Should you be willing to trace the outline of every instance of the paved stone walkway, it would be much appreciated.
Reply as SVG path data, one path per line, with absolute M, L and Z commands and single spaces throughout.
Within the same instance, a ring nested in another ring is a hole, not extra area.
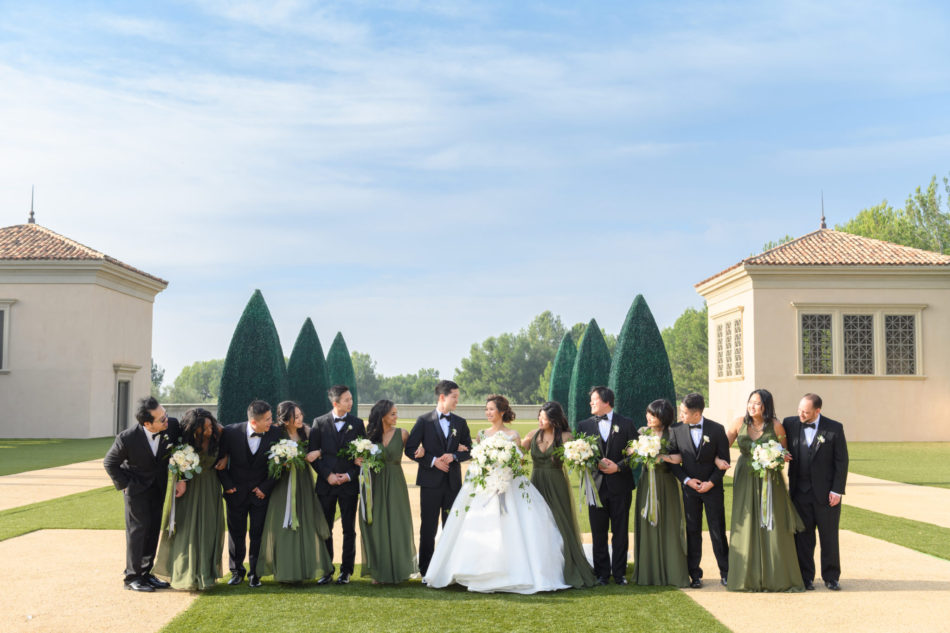
M 23 505 L 45 501 L 59 497 L 112 485 L 111 481 L 102 465 L 102 458 L 63 466 L 0 476 L 0 511 Z

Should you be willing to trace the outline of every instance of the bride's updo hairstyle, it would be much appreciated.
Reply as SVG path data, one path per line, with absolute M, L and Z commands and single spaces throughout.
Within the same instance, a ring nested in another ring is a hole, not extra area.
M 495 394 L 487 397 L 486 402 L 493 402 L 501 415 L 503 423 L 509 423 L 514 420 L 516 416 L 510 405 L 509 401 L 504 396 Z

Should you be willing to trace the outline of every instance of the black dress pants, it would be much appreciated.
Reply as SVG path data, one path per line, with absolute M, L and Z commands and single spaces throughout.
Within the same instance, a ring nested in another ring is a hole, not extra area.
M 425 576 L 434 551 L 434 546 L 440 518 L 444 526 L 450 510 L 458 494 L 458 490 L 453 491 L 449 484 L 436 487 L 420 487 L 420 513 L 421 517 L 419 548 L 419 567 L 421 574 Z
M 126 489 L 124 496 L 127 548 L 127 561 L 124 582 L 127 584 L 150 573 L 153 565 L 160 534 L 166 479 L 161 479 L 162 485 L 155 484 L 139 494 L 130 495 Z
M 330 529 L 329 537 L 325 541 L 329 553 L 332 560 L 334 554 L 333 535 L 333 528 L 337 506 L 339 506 L 342 532 L 343 537 L 340 573 L 352 574 L 354 569 L 356 536 L 355 526 L 359 497 L 358 493 L 354 494 L 339 494 L 333 490 L 330 494 L 317 495 Z
M 603 507 L 589 506 L 589 517 L 592 534 L 594 573 L 597 578 L 606 578 L 611 576 L 617 579 L 626 575 L 629 540 L 629 515 L 632 499 L 632 491 L 612 496 L 602 485 L 600 496 Z M 608 531 L 611 535 L 610 544 L 612 556 L 608 552 Z

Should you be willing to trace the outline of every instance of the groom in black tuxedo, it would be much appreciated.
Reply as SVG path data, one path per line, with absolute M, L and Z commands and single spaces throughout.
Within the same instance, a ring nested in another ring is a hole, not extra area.
M 165 410 L 153 396 L 138 400 L 135 416 L 138 424 L 119 433 L 104 459 L 104 466 L 116 488 L 124 492 L 127 550 L 127 563 L 124 580 L 126 589 L 147 592 L 170 587 L 169 583 L 160 580 L 151 574 L 160 533 L 163 505 L 167 486 L 169 449 L 178 442 L 181 432 L 178 420 L 167 417 Z M 177 489 L 183 492 L 185 483 L 180 481 Z
M 272 427 L 272 412 L 269 403 L 259 400 L 253 400 L 247 410 L 248 421 L 226 426 L 221 436 L 219 457 L 227 457 L 227 465 L 217 472 L 224 494 L 228 535 L 229 567 L 231 575 L 228 585 L 236 585 L 242 582 L 245 574 L 244 559 L 247 552 L 249 567 L 248 580 L 251 588 L 262 586 L 256 569 L 261 543 L 269 496 L 276 483 L 268 474 L 268 453 L 272 445 L 280 440 L 280 434 L 276 427 Z M 247 551 L 245 540 L 250 523 L 250 547 Z
M 421 574 L 425 576 L 434 551 L 434 546 L 440 515 L 443 526 L 462 484 L 460 462 L 470 459 L 471 435 L 465 419 L 453 413 L 459 399 L 459 386 L 452 381 L 442 380 L 437 383 L 435 390 L 438 400 L 436 410 L 419 417 L 410 433 L 405 446 L 405 455 L 419 464 L 416 482 L 420 489 L 420 509 L 421 519 L 419 549 L 419 567 Z M 420 445 L 424 450 L 424 457 L 416 457 Z
M 797 415 L 785 418 L 783 422 L 792 459 L 789 465 L 789 488 L 793 503 L 805 526 L 805 530 L 795 535 L 796 549 L 805 589 L 814 590 L 815 567 L 814 556 L 816 544 L 815 532 L 816 526 L 821 545 L 821 576 L 828 589 L 839 590 L 840 568 L 838 536 L 841 508 L 840 502 L 845 490 L 849 460 L 843 425 L 821 414 L 822 401 L 819 396 L 809 393 L 800 400 Z
M 352 460 L 338 456 L 339 451 L 353 441 L 366 435 L 363 421 L 350 413 L 353 405 L 352 393 L 346 385 L 336 385 L 329 388 L 328 395 L 332 405 L 331 411 L 314 419 L 309 442 L 309 451 L 321 450 L 321 458 L 310 463 L 317 473 L 315 489 L 331 532 L 325 543 L 332 559 L 334 550 L 332 529 L 337 506 L 340 510 L 340 518 L 343 537 L 340 573 L 336 584 L 348 584 L 354 569 L 356 536 L 355 527 L 359 496 L 359 478 L 360 468 Z M 326 575 L 317 581 L 320 585 L 332 581 L 333 568 Z
M 588 506 L 589 516 L 592 534 L 594 571 L 598 584 L 605 585 L 611 575 L 617 585 L 627 585 L 626 574 L 629 539 L 629 514 L 635 482 L 625 451 L 627 444 L 639 436 L 633 421 L 613 411 L 614 392 L 605 386 L 594 386 L 590 392 L 590 405 L 592 416 L 578 423 L 578 432 L 597 438 L 602 456 L 595 479 L 602 507 Z M 611 534 L 612 561 L 608 553 L 608 530 Z
M 728 572 L 728 544 L 726 538 L 723 481 L 725 471 L 718 468 L 715 462 L 717 457 L 725 462 L 730 462 L 729 443 L 723 426 L 703 416 L 705 402 L 702 394 L 692 393 L 685 396 L 679 408 L 681 424 L 673 426 L 670 430 L 674 442 L 682 457 L 682 464 L 670 464 L 671 471 L 682 484 L 687 541 L 687 562 L 692 588 L 701 588 L 703 572 L 700 566 L 702 551 L 702 521 L 704 508 L 709 529 L 709 533 L 719 570 L 721 584 L 725 586 Z

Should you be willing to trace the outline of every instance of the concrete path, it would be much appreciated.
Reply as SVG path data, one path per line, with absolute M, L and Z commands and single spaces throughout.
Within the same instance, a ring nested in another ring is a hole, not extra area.
M 103 467 L 103 459 L 98 459 L 63 466 L 0 476 L 0 511 L 23 505 L 45 501 L 59 497 L 113 485 Z

